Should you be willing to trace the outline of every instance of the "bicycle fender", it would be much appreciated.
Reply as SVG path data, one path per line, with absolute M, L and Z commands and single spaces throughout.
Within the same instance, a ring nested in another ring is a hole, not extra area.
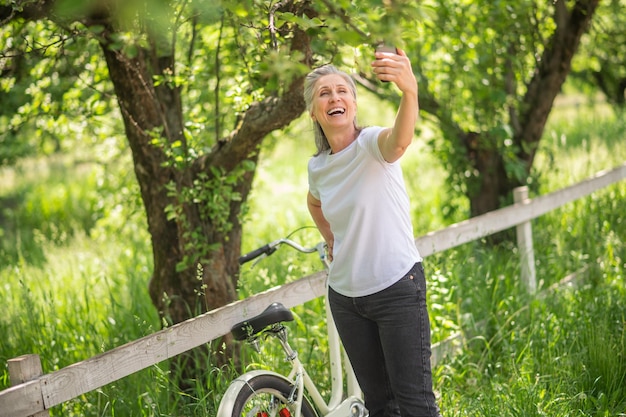
M 283 375 L 272 371 L 264 370 L 253 370 L 255 371 L 250 371 L 240 376 L 231 382 L 220 402 L 216 417 L 232 417 L 231 413 L 234 407 L 234 404 L 240 391 L 251 379 L 260 375 L 272 375 L 284 380 L 292 385 L 294 383 Z

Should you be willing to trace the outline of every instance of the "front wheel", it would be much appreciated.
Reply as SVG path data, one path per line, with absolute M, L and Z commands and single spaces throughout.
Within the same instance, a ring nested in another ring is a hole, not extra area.
M 218 413 L 218 417 L 292 417 L 296 415 L 295 404 L 289 403 L 289 398 L 294 388 L 292 383 L 278 374 L 259 373 L 255 375 L 249 375 L 243 379 L 238 379 L 233 382 L 222 400 Z M 316 417 L 316 413 L 307 398 L 303 396 L 301 412 L 301 417 Z

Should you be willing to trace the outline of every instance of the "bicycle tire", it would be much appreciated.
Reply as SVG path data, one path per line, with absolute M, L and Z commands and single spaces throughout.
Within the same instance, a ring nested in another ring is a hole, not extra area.
M 282 417 L 286 415 L 295 416 L 295 411 L 292 404 L 288 404 L 288 398 L 294 387 L 292 383 L 280 376 L 272 374 L 258 374 L 247 380 L 246 383 L 241 385 L 233 403 L 231 417 L 255 417 L 259 416 L 278 417 Z M 301 411 L 301 417 L 318 417 L 308 399 L 303 396 Z M 290 414 L 284 414 L 283 409 L 287 409 Z

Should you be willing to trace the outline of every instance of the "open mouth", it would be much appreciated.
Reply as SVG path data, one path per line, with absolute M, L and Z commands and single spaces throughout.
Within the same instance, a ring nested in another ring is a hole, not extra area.
M 342 115 L 345 113 L 345 109 L 343 108 L 334 108 L 330 110 L 326 113 L 330 116 L 337 116 Z

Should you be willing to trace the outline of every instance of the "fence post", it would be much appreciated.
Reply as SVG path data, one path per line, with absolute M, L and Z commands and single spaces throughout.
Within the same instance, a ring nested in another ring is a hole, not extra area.
M 41 361 L 38 355 L 34 354 L 28 354 L 16 358 L 10 359 L 7 361 L 10 383 L 13 386 L 27 382 L 43 375 Z M 48 409 L 35 414 L 30 417 L 49 417 L 50 415 Z
M 531 222 L 530 220 L 516 226 L 517 242 L 521 260 L 521 278 L 528 292 L 532 294 L 536 292 L 536 281 L 535 264 L 532 233 Z M 528 202 L 528 186 L 516 187 L 513 192 L 515 203 L 524 204 Z

